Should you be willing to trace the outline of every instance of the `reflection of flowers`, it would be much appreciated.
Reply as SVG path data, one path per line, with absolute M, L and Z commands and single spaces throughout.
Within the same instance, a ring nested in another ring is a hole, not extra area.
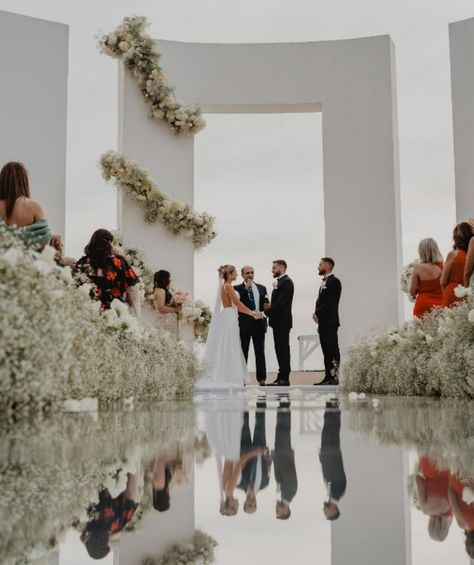
M 142 561 L 142 565 L 167 565 L 186 564 L 211 565 L 215 560 L 214 549 L 218 543 L 210 536 L 199 530 L 195 530 L 192 542 L 188 543 L 175 544 L 162 556 L 157 558 L 147 557 Z
M 152 223 L 160 219 L 169 231 L 177 235 L 191 236 L 195 249 L 203 248 L 211 242 L 217 235 L 213 230 L 215 220 L 207 213 L 198 214 L 189 203 L 184 204 L 180 202 L 172 200 L 169 195 L 161 191 L 149 177 L 147 171 L 139 166 L 136 162 L 128 160 L 123 156 L 109 150 L 100 159 L 103 177 L 108 181 L 113 180 L 116 186 L 125 193 L 134 198 L 145 208 L 145 221 Z
M 198 107 L 185 107 L 175 97 L 174 88 L 168 85 L 159 61 L 160 55 L 156 50 L 152 38 L 144 32 L 148 24 L 145 17 L 125 17 L 123 22 L 114 32 L 101 37 L 99 44 L 101 51 L 112 57 L 122 59 L 126 67 L 130 70 L 138 85 L 151 112 L 153 118 L 167 122 L 174 133 L 194 134 L 204 128 L 205 122 Z

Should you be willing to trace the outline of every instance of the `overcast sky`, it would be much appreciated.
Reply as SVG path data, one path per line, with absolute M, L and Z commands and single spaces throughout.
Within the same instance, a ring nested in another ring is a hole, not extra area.
M 70 24 L 67 196 L 67 253 L 78 256 L 92 231 L 98 227 L 116 227 L 115 193 L 101 180 L 96 161 L 102 152 L 117 146 L 117 64 L 108 57 L 98 53 L 94 35 L 114 29 L 125 15 L 144 14 L 151 23 L 151 35 L 162 39 L 208 42 L 271 42 L 314 41 L 390 34 L 396 48 L 404 261 L 414 258 L 418 240 L 432 234 L 439 242 L 444 254 L 448 250 L 454 218 L 454 185 L 448 23 L 474 16 L 474 6 L 470 0 L 307 0 L 75 0 L 0 0 L 0 9 Z M 296 335 L 314 331 L 310 316 L 317 286 L 314 267 L 324 250 L 324 230 L 321 157 L 321 115 L 234 116 L 208 116 L 208 127 L 196 137 L 196 209 L 206 209 L 217 217 L 219 238 L 196 259 L 196 295 L 212 303 L 214 267 L 225 259 L 236 264 L 255 263 L 258 281 L 270 285 L 269 265 L 275 257 L 287 258 L 296 287 Z M 231 200 L 223 196 L 222 188 L 236 196 Z

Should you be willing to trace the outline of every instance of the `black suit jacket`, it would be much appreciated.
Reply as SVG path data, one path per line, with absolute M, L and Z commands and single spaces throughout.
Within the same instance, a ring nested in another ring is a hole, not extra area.
M 260 324 L 265 332 L 267 329 L 267 321 L 264 317 L 260 320 L 256 320 L 247 314 L 239 313 L 239 325 L 242 330 L 248 329 L 252 323 Z M 263 312 L 264 310 L 263 306 L 266 300 L 268 300 L 267 290 L 265 286 L 255 283 L 259 293 L 259 304 L 256 305 L 256 309 Z M 251 309 L 248 296 L 248 292 L 243 283 L 233 287 L 239 293 L 241 302 L 246 306 Z
M 315 313 L 318 318 L 318 322 L 320 326 L 339 326 L 340 324 L 338 310 L 342 287 L 340 280 L 332 274 L 326 278 L 324 285 L 320 289 L 318 298 L 316 302 Z
M 292 280 L 286 274 L 278 280 L 278 286 L 273 290 L 271 298 L 271 305 L 266 314 L 269 319 L 269 325 L 273 328 L 292 328 L 292 311 L 291 313 L 294 290 L 294 285 Z

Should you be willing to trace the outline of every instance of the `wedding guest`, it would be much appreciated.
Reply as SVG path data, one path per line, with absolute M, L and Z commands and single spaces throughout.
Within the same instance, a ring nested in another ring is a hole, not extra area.
M 429 312 L 436 307 L 441 307 L 443 298 L 443 294 L 440 281 L 443 268 L 443 260 L 437 244 L 435 240 L 431 238 L 426 238 L 420 241 L 418 248 L 420 262 L 415 267 L 413 271 L 410 290 L 410 294 L 416 298 L 413 311 L 413 315 L 418 318 Z
M 452 520 L 452 511 L 448 496 L 448 492 L 450 473 L 448 469 L 442 469 L 437 462 L 426 456 L 421 456 L 419 463 L 419 471 L 416 477 L 416 485 L 418 496 L 419 506 L 423 513 L 429 516 L 428 527 L 428 531 L 431 538 L 436 541 L 443 541 L 447 537 Z
M 136 476 L 127 472 L 127 481 L 126 490 L 113 500 L 108 489 L 102 489 L 99 493 L 99 501 L 87 510 L 91 518 L 86 525 L 81 534 L 81 540 L 84 544 L 90 557 L 97 559 L 101 559 L 107 556 L 110 551 L 110 539 L 112 535 L 121 531 L 132 518 L 138 506 L 137 499 L 138 490 Z
M 340 360 L 340 353 L 338 341 L 338 329 L 340 325 L 339 316 L 339 303 L 342 290 L 342 286 L 340 281 L 333 273 L 335 263 L 333 259 L 329 257 L 323 257 L 318 266 L 318 274 L 323 277 L 315 307 L 315 311 L 313 315 L 313 319 L 318 325 L 318 330 L 322 352 L 323 352 L 325 369 L 325 376 L 323 380 L 315 385 L 337 385 Z
M 464 274 L 464 287 L 472 287 L 474 291 L 474 276 L 473 278 L 474 270 L 474 236 L 469 243 L 466 260 Z
M 76 264 L 76 260 L 71 257 L 64 257 L 64 250 L 61 236 L 58 234 L 54 234 L 51 238 L 49 245 L 54 248 L 57 252 L 55 258 L 56 263 L 62 266 L 67 266 L 72 267 Z
M 464 274 L 468 248 L 471 239 L 474 235 L 474 228 L 467 222 L 462 222 L 457 224 L 453 231 L 453 249 L 448 253 L 441 278 L 441 286 L 443 290 L 443 298 L 442 307 L 450 307 L 463 300 L 455 295 L 455 288 L 460 285 L 464 286 Z
M 31 200 L 28 174 L 23 164 L 18 162 L 9 162 L 4 165 L 0 172 L 0 222 L 8 226 L 23 242 L 27 246 L 35 250 L 41 250 L 49 241 L 51 236 L 47 222 L 40 204 Z
M 171 279 L 171 275 L 169 271 L 163 270 L 158 270 L 154 276 L 154 284 L 153 301 L 155 309 L 157 313 L 157 325 L 162 329 L 168 331 L 176 340 L 178 337 L 178 322 L 176 314 L 182 311 L 183 306 L 179 304 L 174 304 L 173 297 L 170 291 Z
M 465 489 L 469 489 L 472 493 L 474 486 L 474 482 L 456 475 L 451 475 L 449 482 L 448 492 L 448 496 L 453 513 L 460 528 L 464 531 L 465 537 L 465 548 L 468 555 L 471 559 L 474 559 L 474 503 L 465 501 L 463 495 Z
M 113 234 L 105 229 L 98 229 L 93 234 L 90 241 L 84 250 L 85 254 L 76 264 L 75 269 L 84 272 L 96 287 L 95 294 L 102 304 L 102 310 L 109 309 L 112 301 L 116 299 L 129 304 L 136 316 L 140 319 L 140 301 L 137 284 L 139 280 L 136 274 L 123 257 L 114 255 L 112 250 Z
M 253 450 L 258 450 L 252 458 L 248 460 L 242 469 L 241 479 L 237 488 L 245 492 L 246 498 L 243 507 L 244 512 L 251 514 L 256 512 L 257 508 L 257 494 L 262 490 L 268 486 L 269 482 L 270 467 L 272 462 L 266 442 L 265 413 L 266 402 L 257 402 L 257 409 L 255 413 L 255 421 L 253 439 L 251 435 L 249 423 L 249 411 L 244 412 L 244 418 L 241 439 L 241 456 L 246 454 Z
M 289 386 L 290 383 L 289 378 L 291 371 L 290 344 L 290 332 L 292 328 L 292 305 L 294 293 L 294 285 L 292 280 L 287 274 L 287 262 L 281 259 L 273 261 L 272 268 L 272 274 L 274 279 L 273 290 L 271 297 L 271 304 L 267 303 L 264 304 L 264 310 L 269 320 L 269 324 L 273 331 L 274 344 L 278 365 L 278 370 L 277 379 L 270 385 L 275 386 Z
M 259 384 L 264 386 L 266 379 L 265 340 L 265 335 L 267 331 L 267 318 L 257 319 L 239 312 L 239 328 L 241 345 L 244 357 L 247 363 L 250 343 L 252 339 L 256 362 L 256 377 Z M 243 279 L 243 283 L 235 286 L 235 290 L 239 294 L 241 302 L 248 308 L 253 311 L 264 312 L 264 304 L 268 302 L 267 290 L 264 286 L 254 282 L 254 276 L 255 272 L 253 266 L 244 266 L 241 270 L 241 274 Z
M 327 520 L 334 521 L 340 516 L 340 512 L 338 503 L 344 494 L 346 489 L 346 480 L 340 444 L 341 412 L 339 408 L 339 402 L 336 400 L 326 402 L 326 407 L 324 415 L 324 423 L 321 438 L 321 447 L 319 456 L 321 464 L 323 477 L 328 491 L 328 500 L 324 502 L 323 511 Z
M 272 453 L 272 457 L 274 464 L 274 473 L 280 496 L 276 503 L 276 518 L 283 520 L 289 519 L 291 515 L 290 504 L 297 492 L 298 484 L 294 453 L 291 442 L 291 419 L 290 404 L 281 400 L 280 405 L 277 411 L 277 418 L 275 434 L 275 447 Z

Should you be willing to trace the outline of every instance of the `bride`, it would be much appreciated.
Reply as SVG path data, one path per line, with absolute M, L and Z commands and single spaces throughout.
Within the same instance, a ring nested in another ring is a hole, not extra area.
M 243 387 L 246 383 L 248 373 L 246 363 L 241 349 L 238 320 L 238 312 L 251 316 L 255 319 L 261 319 L 264 315 L 260 312 L 252 311 L 241 302 L 232 284 L 237 278 L 236 268 L 232 265 L 225 265 L 219 268 L 219 284 L 215 307 L 210 327 L 204 355 L 204 362 L 208 369 L 207 375 L 197 383 L 197 388 L 202 389 Z

